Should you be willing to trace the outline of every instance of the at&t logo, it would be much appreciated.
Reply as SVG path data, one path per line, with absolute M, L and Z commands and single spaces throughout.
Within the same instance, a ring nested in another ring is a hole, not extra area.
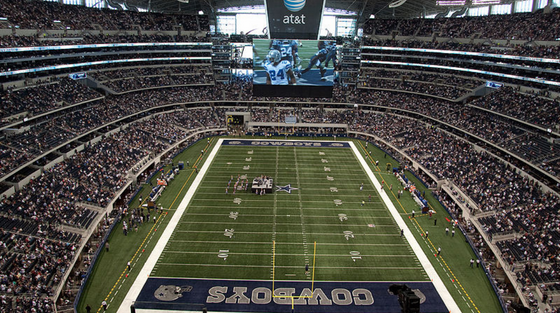
M 297 12 L 301 10 L 305 6 L 306 0 L 284 0 L 284 3 L 287 9 L 292 12 Z
M 306 0 L 284 0 L 284 4 L 287 9 L 292 12 L 298 12 L 303 9 L 306 3 Z M 284 24 L 305 24 L 305 14 L 297 15 L 290 14 L 289 16 L 287 15 L 284 16 L 283 21 Z

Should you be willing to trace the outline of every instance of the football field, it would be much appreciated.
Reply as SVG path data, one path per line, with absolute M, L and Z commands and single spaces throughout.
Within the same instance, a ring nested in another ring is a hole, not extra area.
M 197 311 L 206 306 L 209 311 L 256 312 L 290 312 L 290 306 L 297 312 L 340 311 L 339 305 L 346 305 L 344 312 L 401 312 L 397 297 L 386 291 L 392 283 L 407 283 L 421 299 L 426 312 L 448 312 L 448 297 L 440 296 L 442 289 L 431 280 L 441 281 L 435 272 L 428 273 L 425 269 L 427 262 L 423 252 L 408 241 L 413 236 L 401 235 L 401 225 L 387 206 L 378 182 L 363 166 L 363 160 L 348 143 L 274 141 L 227 140 L 217 146 L 201 171 L 198 183 L 194 183 L 181 204 L 175 222 L 171 221 L 158 245 L 146 263 L 129 294 L 135 297 L 137 311 L 170 310 Z M 264 195 L 261 188 L 254 189 L 253 181 L 270 179 L 271 187 Z M 309 309 L 311 305 L 328 305 L 319 309 Z
M 312 262 L 314 242 L 317 242 L 315 279 L 332 281 L 377 280 L 428 280 L 425 272 L 384 205 L 350 149 L 330 148 L 223 146 L 214 160 L 152 273 L 153 276 L 176 277 L 246 279 L 271 279 L 273 241 L 276 245 L 275 273 L 278 279 L 310 280 L 311 276 L 305 274 L 304 266 Z M 252 194 L 250 185 L 247 191 L 239 184 L 235 194 L 233 188 L 238 176 L 251 185 L 253 178 L 262 175 L 272 177 L 275 186 L 290 186 L 266 195 Z M 219 251 L 226 251 L 228 257 L 218 257 Z M 226 195 L 225 190 L 230 180 L 230 187 Z

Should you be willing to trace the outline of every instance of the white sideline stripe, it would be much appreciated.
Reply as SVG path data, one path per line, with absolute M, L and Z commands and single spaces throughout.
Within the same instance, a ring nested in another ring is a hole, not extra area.
M 200 169 L 199 173 L 194 180 L 163 233 L 139 273 L 136 279 L 123 300 L 117 312 L 120 313 L 130 313 L 130 307 L 137 298 L 158 260 L 180 220 L 199 185 L 206 173 L 221 146 L 223 139 L 219 139 L 210 153 L 204 164 Z
M 381 190 L 379 194 L 387 206 L 395 221 L 400 228 L 404 230 L 404 235 L 418 258 L 422 266 L 430 278 L 450 313 L 461 313 L 461 311 L 457 304 L 449 292 L 426 255 L 413 235 L 410 231 L 399 212 L 390 199 L 385 190 Z M 360 152 L 358 150 L 353 142 L 348 141 L 358 160 L 374 185 L 377 190 L 381 189 L 381 185 L 370 168 Z

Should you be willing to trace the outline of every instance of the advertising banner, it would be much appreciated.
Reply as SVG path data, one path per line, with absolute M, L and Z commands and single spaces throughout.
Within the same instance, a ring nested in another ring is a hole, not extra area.
M 268 20 L 269 38 L 282 39 L 280 38 L 299 39 L 318 39 L 324 5 L 324 0 L 265 0 L 267 14 Z

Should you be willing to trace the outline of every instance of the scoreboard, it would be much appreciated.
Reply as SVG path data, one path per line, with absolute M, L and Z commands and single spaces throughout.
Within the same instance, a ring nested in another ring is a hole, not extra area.
M 230 125 L 234 126 L 241 125 L 245 124 L 244 123 L 244 116 L 242 115 L 227 115 L 227 123 L 228 127 Z
M 245 112 L 227 111 L 226 113 L 225 111 L 226 121 L 226 125 L 229 127 L 233 127 L 244 126 L 245 124 L 246 123 L 251 121 L 251 117 L 250 112 Z

